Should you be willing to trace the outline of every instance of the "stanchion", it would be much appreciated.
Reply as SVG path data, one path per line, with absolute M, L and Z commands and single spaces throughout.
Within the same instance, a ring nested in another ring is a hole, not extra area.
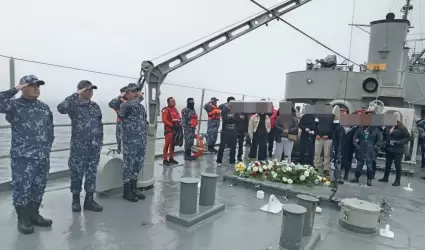
M 203 173 L 201 176 L 201 185 L 200 190 L 199 205 L 204 206 L 212 206 L 215 204 L 216 186 L 218 176 L 217 174 L 209 173 Z
M 285 249 L 292 250 L 299 250 L 301 247 L 302 236 L 305 216 L 307 209 L 299 205 L 295 204 L 283 204 L 283 212 L 282 225 L 279 246 Z
M 176 224 L 183 227 L 188 228 L 193 226 L 225 210 L 225 204 L 215 204 L 216 185 L 218 176 L 216 174 L 204 173 L 202 176 L 199 206 L 198 205 L 198 185 L 199 179 L 195 178 L 181 178 L 180 199 L 180 203 L 179 212 L 168 214 L 166 216 L 166 221 Z
M 312 235 L 313 228 L 314 224 L 316 209 L 319 199 L 315 197 L 308 195 L 304 195 L 300 194 L 298 195 L 297 196 L 298 200 L 297 204 L 304 207 L 307 211 L 305 216 L 303 230 L 303 234 L 301 235 L 308 237 Z

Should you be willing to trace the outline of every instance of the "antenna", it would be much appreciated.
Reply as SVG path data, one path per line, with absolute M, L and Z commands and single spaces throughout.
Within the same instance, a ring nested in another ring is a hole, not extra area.
M 410 10 L 413 10 L 413 5 L 410 4 L 411 0 L 406 0 L 406 5 L 402 7 L 401 12 L 403 12 L 403 14 L 402 19 L 408 20 L 406 19 L 408 19 L 408 15 Z

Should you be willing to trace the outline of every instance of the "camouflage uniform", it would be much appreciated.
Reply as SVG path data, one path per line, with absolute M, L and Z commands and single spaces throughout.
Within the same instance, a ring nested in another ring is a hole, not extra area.
M 207 125 L 207 131 L 206 138 L 208 146 L 212 149 L 216 144 L 218 136 L 218 133 L 220 125 L 220 119 L 209 119 Z M 210 103 L 206 103 L 204 106 L 204 108 L 207 112 L 211 112 L 212 111 L 212 107 Z
M 48 105 L 37 99 L 27 99 L 22 96 L 13 100 L 12 99 L 19 91 L 15 88 L 12 89 L 0 92 L 0 113 L 4 113 L 6 119 L 11 125 L 11 147 L 10 151 L 13 193 L 13 204 L 16 209 L 18 216 L 18 227 L 21 232 L 26 233 L 32 233 L 34 230 L 32 225 L 45 226 L 50 226 L 53 222 L 40 217 L 38 210 L 43 198 L 50 168 L 50 155 L 54 137 L 53 115 Z M 39 80 L 34 76 L 25 76 L 20 80 L 20 84 L 25 84 L 44 85 L 44 82 Z
M 196 127 L 192 127 L 190 122 L 191 118 L 193 115 L 197 116 L 196 111 L 188 108 L 187 107 L 182 110 L 182 124 L 184 132 L 184 149 L 192 151 L 191 150 L 194 144 L 195 134 Z
M 117 121 L 116 128 L 116 133 L 117 149 L 120 154 L 122 151 L 122 126 L 121 121 Z
M 68 114 L 72 124 L 71 147 L 68 163 L 71 173 L 71 184 L 70 189 L 73 194 L 80 194 L 82 187 L 83 176 L 85 178 L 84 187 L 85 193 L 94 193 L 96 189 L 96 178 L 103 141 L 103 127 L 101 110 L 98 104 L 92 101 L 86 103 L 79 100 L 79 93 L 74 93 L 57 106 L 59 113 L 64 114 Z
M 132 181 L 137 181 L 138 175 L 143 166 L 146 149 L 147 139 L 147 131 L 146 112 L 145 107 L 140 103 L 143 99 L 142 97 L 122 103 L 120 96 L 110 101 L 109 106 L 119 110 L 119 116 L 121 120 L 122 128 L 123 153 L 124 163 L 123 176 L 122 176 L 124 184 Z

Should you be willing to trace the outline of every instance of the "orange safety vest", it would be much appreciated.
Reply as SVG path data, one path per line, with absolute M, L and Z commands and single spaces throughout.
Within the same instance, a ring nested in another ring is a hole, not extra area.
M 191 115 L 190 118 L 189 123 L 191 128 L 195 128 L 198 124 L 198 117 L 196 113 L 195 113 Z
M 174 107 L 164 107 L 162 110 L 162 120 L 164 124 L 164 131 L 167 132 L 172 132 L 173 129 L 173 125 L 176 123 L 180 123 L 181 119 L 180 115 L 176 108 Z M 174 121 L 172 120 L 178 120 L 178 122 Z
M 116 122 L 119 123 L 120 121 L 120 119 L 118 115 L 119 113 L 119 109 L 116 109 L 115 111 L 117 114 Z M 121 99 L 122 102 L 126 102 L 126 99 L 122 98 Z
M 220 109 L 216 106 L 211 104 L 212 109 L 209 113 L 208 111 L 208 120 L 220 120 Z

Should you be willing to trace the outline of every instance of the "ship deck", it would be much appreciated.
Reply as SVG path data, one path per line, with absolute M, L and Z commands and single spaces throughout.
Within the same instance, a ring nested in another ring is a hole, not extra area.
M 70 206 L 71 198 L 68 178 L 50 180 L 46 192 L 41 213 L 53 219 L 53 226 L 50 230 L 37 228 L 33 235 L 20 235 L 16 229 L 16 216 L 12 206 L 10 191 L 0 192 L 0 240 L 2 249 L 15 250 L 77 250 L 90 249 L 97 250 L 118 249 L 125 250 L 138 249 L 170 250 L 243 249 L 252 250 L 279 249 L 278 244 L 281 226 L 281 215 L 270 214 L 259 210 L 267 201 L 257 199 L 255 190 L 229 185 L 230 182 L 219 180 L 216 198 L 227 206 L 225 212 L 217 217 L 213 218 L 190 230 L 185 230 L 171 225 L 165 221 L 166 213 L 177 211 L 179 204 L 179 181 L 181 177 L 199 177 L 203 171 L 216 173 L 222 176 L 232 171 L 232 166 L 215 167 L 215 160 L 212 155 L 206 155 L 199 160 L 171 167 L 162 167 L 158 159 L 155 171 L 156 182 L 153 190 L 146 191 L 147 199 L 134 204 L 124 201 L 118 193 L 97 197 L 97 201 L 105 207 L 102 213 L 89 212 L 73 213 Z M 374 201 L 379 197 L 385 198 L 394 210 L 392 214 L 393 218 L 383 221 L 381 227 L 390 224 L 395 234 L 395 239 L 388 239 L 378 235 L 362 235 L 346 231 L 338 225 L 339 212 L 334 208 L 322 206 L 323 212 L 316 214 L 314 231 L 322 234 L 322 240 L 315 249 L 324 250 L 352 250 L 356 249 L 371 250 L 397 249 L 410 250 L 424 249 L 422 245 L 425 241 L 425 201 L 424 197 L 425 183 L 416 177 L 410 179 L 414 192 L 405 191 L 402 187 L 394 187 L 375 182 L 373 187 L 365 187 L 361 185 L 345 184 L 340 187 L 336 197 L 340 198 L 353 197 Z M 277 197 L 284 203 L 295 203 L 295 199 L 285 201 Z M 406 185 L 408 177 L 403 177 L 402 186 Z M 175 158 L 183 163 L 182 155 Z M 379 178 L 383 173 L 377 173 Z

